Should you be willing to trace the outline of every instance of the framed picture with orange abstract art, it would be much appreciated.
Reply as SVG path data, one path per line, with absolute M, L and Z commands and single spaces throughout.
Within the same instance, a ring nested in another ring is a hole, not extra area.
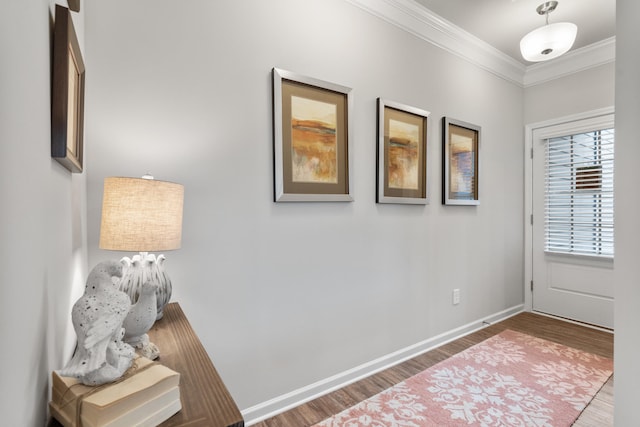
M 351 113 L 352 109 L 352 92 L 350 88 L 308 77 L 302 76 L 292 72 L 274 68 L 272 72 L 273 82 L 274 182 L 274 202 L 332 201 L 352 201 L 351 163 L 350 143 L 352 139 Z
M 422 204 L 428 204 L 427 177 L 428 119 L 430 112 L 395 102 L 378 98 L 377 107 L 377 148 L 377 185 L 376 202 L 381 203 Z

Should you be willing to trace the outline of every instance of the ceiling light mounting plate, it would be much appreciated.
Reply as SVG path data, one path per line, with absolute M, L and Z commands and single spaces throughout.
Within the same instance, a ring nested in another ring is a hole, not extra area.
M 548 1 L 538 6 L 536 9 L 539 15 L 544 15 L 549 13 L 555 10 L 558 4 L 558 1 Z

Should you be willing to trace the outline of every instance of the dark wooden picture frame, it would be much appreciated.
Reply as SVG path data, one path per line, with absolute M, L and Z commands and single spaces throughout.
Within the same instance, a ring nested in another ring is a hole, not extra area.
M 352 201 L 352 159 L 350 144 L 353 139 L 351 121 L 353 105 L 352 90 L 346 87 L 297 74 L 289 71 L 273 68 L 272 73 L 273 106 L 274 202 Z
M 378 98 L 377 103 L 377 158 L 376 203 L 427 204 L 429 200 L 429 194 L 427 186 L 428 130 L 428 119 L 430 112 L 395 102 Z
M 75 12 L 79 12 L 80 10 L 80 0 L 67 0 L 67 3 L 70 10 Z
M 475 125 L 443 116 L 442 122 L 443 126 L 443 178 L 442 203 L 446 205 L 479 205 L 479 156 L 481 126 Z
M 85 67 L 69 10 L 62 6 L 56 4 L 53 55 L 51 124 L 52 128 L 51 143 L 51 156 L 73 173 L 83 173 L 83 151 L 85 71 Z

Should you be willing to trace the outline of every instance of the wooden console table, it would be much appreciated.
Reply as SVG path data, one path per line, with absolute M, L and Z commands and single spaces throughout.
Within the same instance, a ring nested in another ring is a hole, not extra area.
M 166 427 L 244 427 L 244 421 L 238 408 L 221 379 L 200 341 L 196 335 L 178 303 L 170 303 L 164 309 L 164 318 L 156 322 L 149 332 L 150 341 L 156 344 L 160 350 L 160 358 L 156 361 L 180 373 L 180 388 L 182 409 L 159 426 Z M 48 426 L 53 427 L 61 425 L 53 418 Z
M 156 344 L 160 350 L 160 357 L 157 361 L 181 374 L 180 383 L 182 410 L 161 424 L 162 427 L 196 426 L 209 427 L 244 427 L 244 422 L 242 416 L 237 406 L 217 372 L 211 360 L 191 326 L 178 303 L 171 303 L 164 307 L 164 315 L 162 319 L 156 322 L 149 332 L 150 341 Z

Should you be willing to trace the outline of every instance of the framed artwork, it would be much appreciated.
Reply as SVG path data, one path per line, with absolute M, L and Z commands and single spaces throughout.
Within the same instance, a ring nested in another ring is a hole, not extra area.
M 274 189 L 274 202 L 332 201 L 353 201 L 351 174 L 352 159 L 350 148 L 352 137 L 351 117 L 353 105 L 352 90 L 346 87 L 299 75 L 292 72 L 274 68 L 272 72 L 273 76 Z
M 449 118 L 443 116 L 443 182 L 442 203 L 448 205 L 479 205 L 479 159 L 480 127 L 472 124 Z
M 56 4 L 53 54 L 52 97 L 52 117 L 51 156 L 63 165 L 73 173 L 81 173 L 83 169 L 83 147 L 85 68 L 81 53 L 69 10 L 62 6 Z
M 427 177 L 428 119 L 430 112 L 379 98 L 377 99 L 377 184 L 376 203 L 428 204 Z

